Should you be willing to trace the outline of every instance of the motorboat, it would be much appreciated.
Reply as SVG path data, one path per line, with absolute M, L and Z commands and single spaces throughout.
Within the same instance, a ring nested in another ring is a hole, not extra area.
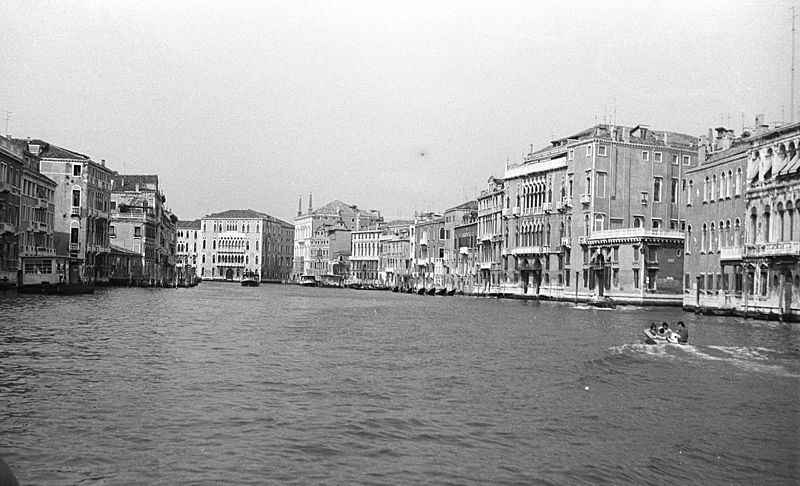
M 643 331 L 646 337 L 645 342 L 647 344 L 655 345 L 662 344 L 679 344 L 679 334 L 670 330 L 663 331 L 663 329 L 656 330 L 655 332 L 648 328 Z
M 241 280 L 241 286 L 254 287 L 260 285 L 260 280 L 257 273 L 248 271 L 243 274 Z

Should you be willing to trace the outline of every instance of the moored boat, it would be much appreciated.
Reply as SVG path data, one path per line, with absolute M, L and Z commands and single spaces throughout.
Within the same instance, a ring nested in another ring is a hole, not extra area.
M 317 282 L 315 276 L 313 275 L 302 275 L 300 278 L 300 285 L 305 286 L 313 287 L 317 286 Z
M 260 285 L 259 275 L 255 272 L 250 271 L 246 271 L 243 275 L 241 279 L 241 286 L 248 286 L 252 287 Z

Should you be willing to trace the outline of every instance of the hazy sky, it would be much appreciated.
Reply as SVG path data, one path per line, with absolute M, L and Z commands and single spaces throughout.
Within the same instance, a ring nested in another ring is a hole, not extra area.
M 39 138 L 89 156 L 122 173 L 158 174 L 170 208 L 183 220 L 227 209 L 255 209 L 292 222 L 301 195 L 305 211 L 311 191 L 316 207 L 336 198 L 363 208 L 380 210 L 386 217 L 412 216 L 415 210 L 443 210 L 475 197 L 491 175 L 502 176 L 507 159 L 518 160 L 530 150 L 606 120 L 698 135 L 723 123 L 739 132 L 759 112 L 771 123 L 790 118 L 791 2 L 522 2 L 367 1 L 313 2 L 35 1 L 0 0 L 3 22 L 0 31 L 0 110 L 11 111 L 7 132 L 16 137 Z M 4 133 L 6 113 L 0 112 Z

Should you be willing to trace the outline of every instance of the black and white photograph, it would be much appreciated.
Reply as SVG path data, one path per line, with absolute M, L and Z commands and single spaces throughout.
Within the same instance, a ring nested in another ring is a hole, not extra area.
M 0 486 L 41 485 L 740 485 L 800 484 L 800 80 L 796 77 L 798 0 L 669 1 L 239 0 L 0 0 Z

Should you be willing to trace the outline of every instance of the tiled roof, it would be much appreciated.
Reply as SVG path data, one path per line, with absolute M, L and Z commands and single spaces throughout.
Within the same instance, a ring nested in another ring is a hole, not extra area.
M 201 219 L 264 219 L 273 222 L 280 223 L 288 227 L 293 227 L 295 226 L 284 221 L 264 213 L 259 212 L 249 209 L 242 210 L 238 209 L 234 210 L 229 210 L 217 213 L 209 214 Z
M 14 143 L 28 151 L 29 149 L 29 145 L 39 145 L 40 149 L 38 156 L 42 158 L 63 159 L 90 160 L 90 157 L 49 143 L 38 139 L 13 139 Z
M 177 227 L 183 229 L 200 229 L 201 227 L 201 220 L 199 219 L 194 219 L 196 220 L 188 221 L 183 221 L 179 220 L 177 224 Z
M 330 215 L 353 216 L 363 214 L 369 214 L 368 211 L 361 210 L 354 206 L 349 205 L 339 200 L 334 200 L 319 208 L 311 211 L 312 214 L 319 215 Z
M 468 201 L 457 206 L 452 208 L 447 209 L 446 211 L 465 210 L 477 209 L 478 205 L 477 200 L 471 200 L 473 201 Z
M 116 174 L 112 177 L 113 187 L 115 191 L 136 191 L 138 186 L 138 190 L 148 190 L 155 191 L 158 187 L 158 175 L 130 175 Z
M 120 254 L 126 255 L 141 256 L 141 252 L 136 252 L 119 246 L 111 244 L 110 247 L 111 253 Z

